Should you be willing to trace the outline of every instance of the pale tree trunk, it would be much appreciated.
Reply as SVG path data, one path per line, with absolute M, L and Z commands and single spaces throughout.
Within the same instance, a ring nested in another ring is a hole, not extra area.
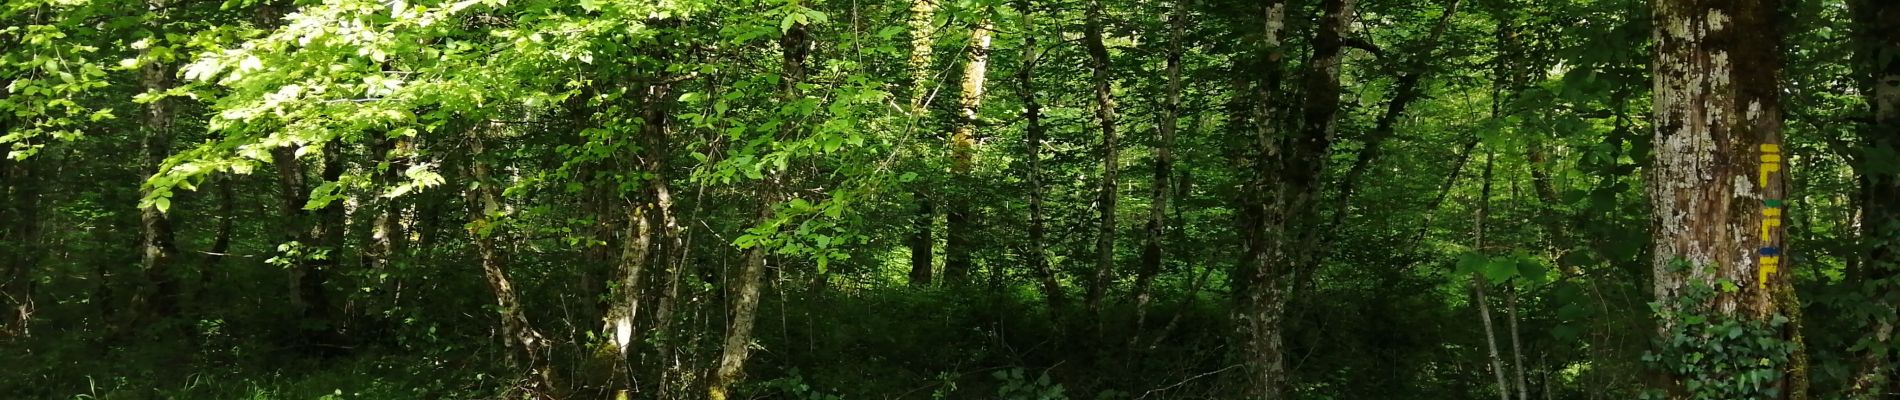
M 934 21 L 938 0 L 912 0 L 908 25 L 911 36 L 911 49 L 908 60 L 908 65 L 911 76 L 911 87 L 909 104 L 913 118 L 921 120 L 931 91 L 930 83 L 934 81 L 932 74 L 932 61 L 935 38 L 935 30 Z
M 1246 239 L 1246 255 L 1239 268 L 1236 285 L 1242 288 L 1235 318 L 1240 331 L 1241 357 L 1247 367 L 1243 380 L 1246 400 L 1281 400 L 1286 396 L 1286 374 L 1280 327 L 1284 313 L 1285 289 L 1281 287 L 1283 270 L 1272 265 L 1268 245 L 1266 214 L 1273 199 L 1269 193 L 1279 182 L 1280 135 L 1277 122 L 1275 95 L 1281 85 L 1285 53 L 1284 38 L 1286 30 L 1285 17 L 1288 6 L 1284 0 L 1269 0 L 1263 4 L 1264 30 L 1258 65 L 1259 79 L 1252 83 L 1257 101 L 1252 118 L 1255 129 L 1252 180 L 1244 192 L 1240 214 L 1241 228 Z
M 1168 16 L 1170 46 L 1165 60 L 1166 92 L 1158 124 L 1156 141 L 1154 145 L 1154 165 L 1149 213 L 1140 267 L 1135 284 L 1135 325 L 1129 343 L 1132 348 L 1139 342 L 1142 332 L 1146 327 L 1148 310 L 1151 300 L 1152 285 L 1164 262 L 1164 239 L 1169 232 L 1166 212 L 1172 185 L 1173 144 L 1178 122 L 1182 87 L 1181 66 L 1184 49 L 1184 29 L 1192 0 L 1177 0 L 1172 14 Z
M 545 393 L 556 389 L 551 367 L 547 361 L 547 351 L 550 344 L 528 319 L 514 286 L 507 275 L 505 263 L 497 247 L 496 237 L 504 233 L 495 219 L 504 217 L 506 212 L 500 202 L 499 195 L 501 183 L 494 180 L 489 169 L 485 142 L 493 137 L 492 131 L 500 129 L 499 123 L 479 122 L 468 141 L 468 157 L 465 172 L 468 183 L 478 186 L 472 190 L 465 190 L 465 202 L 471 222 L 468 229 L 475 246 L 484 278 L 494 295 L 505 344 L 511 349 L 510 360 L 521 355 L 523 363 L 515 363 L 515 366 L 528 368 L 533 375 L 532 384 Z
M 1115 261 L 1116 214 L 1119 189 L 1117 178 L 1119 166 L 1119 152 L 1116 134 L 1118 116 L 1113 96 L 1109 54 L 1104 42 L 1104 10 L 1100 0 L 1089 0 L 1087 4 L 1084 41 L 1090 61 L 1089 65 L 1092 72 L 1091 80 L 1096 108 L 1095 118 L 1102 135 L 1101 155 L 1103 162 L 1097 205 L 1100 217 L 1096 248 L 1096 263 L 1085 301 L 1089 314 L 1099 320 L 1103 298 L 1112 278 Z
M 1690 0 L 1664 0 L 1654 4 L 1655 48 L 1655 128 L 1651 160 L 1645 178 L 1652 208 L 1654 294 L 1663 309 L 1689 310 L 1747 321 L 1766 321 L 1782 315 L 1794 322 L 1780 327 L 1780 338 L 1794 342 L 1791 362 L 1770 382 L 1787 398 L 1806 398 L 1806 363 L 1799 333 L 1799 309 L 1784 259 L 1782 217 L 1786 174 L 1778 98 L 1779 42 L 1777 1 L 1718 3 Z M 1691 305 L 1685 295 L 1692 285 L 1710 287 L 1732 281 L 1734 290 L 1721 290 Z M 1659 332 L 1669 332 L 1682 322 L 1665 317 L 1658 323 Z
M 1496 381 L 1498 395 L 1501 400 L 1510 400 L 1511 385 L 1507 382 L 1507 374 L 1502 359 L 1488 302 L 1487 289 L 1489 285 L 1480 274 L 1474 272 L 1469 276 L 1473 295 L 1472 302 L 1479 312 L 1487 346 L 1489 364 Z M 1478 209 L 1474 221 L 1474 250 L 1481 253 L 1485 251 L 1484 229 L 1489 209 L 1493 167 L 1493 156 L 1487 150 L 1485 166 L 1482 177 L 1482 186 Z
M 663 270 L 664 287 L 655 305 L 653 333 L 669 338 L 669 333 L 688 249 L 680 223 L 675 213 L 675 204 L 670 179 L 672 175 L 668 161 L 669 137 L 670 127 L 668 117 L 673 96 L 670 84 L 654 88 L 649 96 L 655 100 L 647 107 L 645 152 L 648 167 L 654 178 L 651 184 L 660 241 L 659 252 L 655 259 Z M 658 344 L 661 363 L 669 360 L 676 342 L 663 341 Z
M 1871 87 L 1866 98 L 1873 115 L 1867 142 L 1871 151 L 1892 154 L 1900 149 L 1900 5 L 1891 1 L 1864 0 L 1852 3 L 1860 32 L 1863 77 Z M 1863 171 L 1865 210 L 1861 216 L 1869 251 L 1862 282 L 1878 282 L 1875 287 L 1883 289 L 1874 293 L 1889 293 L 1894 287 L 1890 281 L 1900 272 L 1900 173 Z M 1850 393 L 1856 398 L 1875 399 L 1900 391 L 1900 379 L 1895 379 L 1895 356 L 1866 351 L 1861 356 L 1861 369 Z M 1891 346 L 1894 327 L 1893 314 L 1887 314 L 1886 318 L 1877 318 L 1864 340 L 1875 346 Z M 1881 303 L 1887 313 L 1893 313 L 1900 306 L 1891 300 Z
M 1017 76 L 1025 123 L 1025 147 L 1027 166 L 1025 173 L 1029 200 L 1028 255 L 1030 265 L 1038 275 L 1045 298 L 1052 315 L 1058 315 L 1064 306 L 1064 292 L 1047 258 L 1045 239 L 1046 232 L 1043 202 L 1044 191 L 1041 159 L 1045 128 L 1042 124 L 1042 106 L 1038 99 L 1034 72 L 1041 54 L 1037 46 L 1038 34 L 1035 30 L 1036 12 L 1033 0 L 1017 0 L 1016 5 L 1022 18 L 1023 40 L 1022 64 Z
M 732 310 L 719 361 L 707 389 L 709 400 L 728 400 L 730 388 L 741 379 L 744 365 L 748 356 L 766 261 L 769 250 L 765 244 L 759 243 L 747 250 L 743 269 L 734 288 Z M 782 77 L 780 95 L 782 101 L 795 101 L 800 95 L 798 85 L 804 81 L 807 74 L 807 62 L 812 46 L 808 28 L 803 24 L 794 24 L 779 40 L 782 56 Z M 781 195 L 781 172 L 775 171 L 769 173 L 759 185 L 759 212 L 757 223 L 761 225 L 774 218 L 774 210 Z M 790 140 L 803 129 L 797 124 L 788 122 L 780 125 L 779 140 Z
M 911 36 L 911 47 L 908 59 L 908 66 L 911 77 L 908 103 L 912 127 L 921 125 L 928 115 L 927 103 L 930 92 L 930 83 L 934 82 L 931 69 L 935 37 L 933 23 L 938 0 L 912 0 L 908 25 Z M 932 282 L 935 210 L 933 201 L 924 188 L 920 186 L 911 190 L 917 207 L 913 222 L 913 231 L 909 243 L 911 258 L 910 285 L 915 286 L 927 286 Z
M 179 309 L 177 282 L 171 269 L 178 257 L 172 228 L 168 216 L 155 205 L 140 208 L 141 234 L 141 265 L 144 281 L 139 290 L 133 297 L 134 318 L 142 320 L 159 320 L 175 316 Z M 164 98 L 145 105 L 142 122 L 142 158 L 141 173 L 147 176 L 158 174 L 164 160 L 170 153 L 170 146 L 174 133 L 172 128 L 174 101 Z M 148 92 L 161 92 L 174 86 L 175 67 L 150 59 L 141 69 L 141 88 Z M 149 21 L 154 29 L 161 23 L 170 4 L 161 0 L 146 4 L 159 21 Z
M 1251 359 L 1249 398 L 1279 399 L 1287 397 L 1282 337 L 1289 278 L 1302 263 L 1297 247 L 1304 237 L 1314 234 L 1314 197 L 1326 166 L 1327 154 L 1335 138 L 1340 97 L 1340 74 L 1346 35 L 1352 24 L 1356 0 L 1326 0 L 1322 6 L 1324 12 L 1314 40 L 1312 58 L 1307 65 L 1301 90 L 1306 96 L 1300 107 L 1297 129 L 1284 137 L 1272 129 L 1271 108 L 1260 110 L 1260 144 L 1263 160 L 1257 185 L 1267 196 L 1262 202 L 1247 302 L 1249 343 L 1245 349 Z M 1284 3 L 1268 4 L 1268 68 L 1277 68 L 1281 52 L 1277 30 L 1283 30 Z M 1270 98 L 1278 79 L 1269 79 L 1274 85 L 1261 85 L 1262 97 Z M 1263 101 L 1267 108 L 1272 102 Z
M 947 219 L 946 258 L 944 277 L 946 282 L 953 285 L 967 285 L 972 267 L 971 253 L 975 228 L 971 206 L 973 194 L 978 184 L 972 177 L 979 107 L 984 93 L 990 48 L 993 32 L 991 21 L 984 16 L 972 30 L 969 40 L 968 55 L 960 85 L 959 112 L 955 119 L 951 137 L 952 179 L 958 181 L 964 190 L 950 195 Z
M 606 338 L 605 347 L 597 354 L 612 366 L 614 377 L 608 382 L 618 390 L 629 390 L 631 383 L 628 379 L 632 372 L 628 356 L 638 339 L 636 323 L 643 286 L 642 276 L 648 264 L 653 238 L 652 218 L 649 214 L 649 205 L 643 197 L 638 195 L 626 202 L 627 225 L 622 238 L 621 253 L 613 274 L 613 278 L 608 295 L 608 308 L 603 322 L 602 337 Z

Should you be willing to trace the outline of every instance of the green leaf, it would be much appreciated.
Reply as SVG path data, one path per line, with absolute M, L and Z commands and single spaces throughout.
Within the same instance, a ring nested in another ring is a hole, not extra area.
M 1501 257 L 1492 259 L 1484 264 L 1481 272 L 1491 283 L 1496 284 L 1503 283 L 1519 275 L 1518 264 L 1515 260 L 1505 257 Z

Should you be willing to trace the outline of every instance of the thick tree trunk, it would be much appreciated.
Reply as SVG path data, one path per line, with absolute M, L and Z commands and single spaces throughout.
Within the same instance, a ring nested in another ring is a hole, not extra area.
M 1778 1 L 1724 3 L 1693 0 L 1666 0 L 1655 3 L 1655 125 L 1653 154 L 1645 177 L 1653 211 L 1653 288 L 1657 302 L 1666 310 L 1685 310 L 1748 321 L 1764 321 L 1785 316 L 1795 322 L 1780 327 L 1780 339 L 1792 341 L 1795 348 L 1791 361 L 1771 383 L 1787 398 L 1806 398 L 1805 358 L 1798 333 L 1799 311 L 1783 259 L 1782 207 L 1786 192 L 1778 90 L 1779 34 L 1776 25 Z M 1720 290 L 1702 299 L 1685 298 L 1692 286 L 1711 287 L 1731 281 L 1733 290 Z M 1658 325 L 1660 332 L 1669 332 L 1685 322 L 1664 317 Z
M 1065 305 L 1065 294 L 1047 258 L 1046 239 L 1046 225 L 1043 202 L 1044 190 L 1042 178 L 1042 148 L 1046 128 L 1042 124 L 1042 107 L 1037 95 L 1035 72 L 1040 56 L 1035 25 L 1037 12 L 1033 0 L 1016 0 L 1016 7 L 1021 15 L 1023 34 L 1022 64 L 1017 75 L 1025 125 L 1026 180 L 1028 188 L 1028 260 L 1038 277 L 1047 304 L 1052 315 L 1057 315 Z
M 1862 76 L 1872 86 L 1866 98 L 1874 118 L 1868 132 L 1869 153 L 1895 154 L 1900 151 L 1900 4 L 1891 1 L 1863 0 L 1853 3 L 1857 24 L 1861 28 Z M 1893 278 L 1900 273 L 1900 172 L 1863 170 L 1865 209 L 1860 223 L 1869 246 L 1862 282 L 1875 282 L 1876 293 L 1890 293 L 1894 290 Z M 1862 354 L 1860 377 L 1854 382 L 1851 393 L 1858 398 L 1883 398 L 1900 390 L 1900 376 L 1896 376 L 1896 361 L 1893 355 L 1867 351 Z M 1892 346 L 1895 321 L 1881 319 L 1874 322 L 1864 341 L 1876 348 Z M 1890 296 L 1881 306 L 1892 312 L 1900 307 Z
M 496 237 L 502 234 L 502 227 L 495 220 L 506 212 L 500 203 L 499 195 L 501 183 L 493 181 L 486 157 L 486 141 L 493 137 L 490 131 L 499 129 L 498 123 L 478 122 L 468 143 L 468 157 L 464 176 L 478 188 L 465 191 L 465 202 L 471 222 L 467 228 L 474 243 L 484 279 L 494 295 L 505 344 L 511 349 L 509 360 L 515 360 L 518 355 L 523 363 L 515 363 L 515 367 L 523 367 L 532 372 L 534 386 L 545 393 L 556 389 L 551 367 L 547 362 L 549 343 L 530 321 L 507 274 L 505 263 L 497 247 Z
M 1241 358 L 1247 368 L 1243 379 L 1244 398 L 1251 400 L 1281 400 L 1286 396 L 1286 373 L 1280 328 L 1284 314 L 1285 290 L 1281 284 L 1284 271 L 1274 265 L 1269 246 L 1270 237 L 1266 219 L 1274 198 L 1270 193 L 1280 181 L 1281 168 L 1276 93 L 1281 85 L 1285 52 L 1284 40 L 1286 29 L 1285 19 L 1288 6 L 1284 0 L 1270 0 L 1263 3 L 1264 29 L 1258 64 L 1259 78 L 1252 83 L 1257 101 L 1252 110 L 1252 122 L 1255 128 L 1251 182 L 1243 193 L 1239 222 L 1245 241 L 1245 257 L 1237 271 L 1239 276 L 1235 283 L 1238 303 L 1235 318 L 1240 331 Z
M 730 388 L 741 379 L 744 365 L 749 354 L 752 335 L 769 246 L 759 243 L 747 250 L 743 269 L 734 287 L 732 310 L 719 361 L 707 389 L 709 400 L 728 400 Z M 800 95 L 798 85 L 804 82 L 807 74 L 807 61 L 812 47 L 808 27 L 803 24 L 794 24 L 779 40 L 782 56 L 782 77 L 780 95 L 782 101 L 795 101 Z M 763 224 L 772 219 L 780 197 L 781 173 L 773 171 L 759 185 L 759 211 L 757 223 Z M 802 128 L 797 123 L 785 123 L 780 126 L 780 139 L 790 139 L 798 135 Z
M 1269 117 L 1272 102 L 1263 102 L 1268 107 L 1260 112 L 1260 144 L 1264 160 L 1256 187 L 1268 194 L 1261 207 L 1251 281 L 1247 295 L 1247 351 L 1250 367 L 1249 398 L 1278 399 L 1286 397 L 1285 370 L 1281 340 L 1288 278 L 1302 262 L 1298 247 L 1304 238 L 1316 233 L 1312 221 L 1314 200 L 1335 134 L 1340 100 L 1340 72 L 1346 35 L 1355 11 L 1355 0 L 1328 0 L 1323 3 L 1324 14 L 1313 43 L 1313 55 L 1307 66 L 1302 90 L 1306 97 L 1300 108 L 1298 129 L 1284 138 L 1277 134 Z M 1281 52 L 1276 31 L 1284 29 L 1284 3 L 1268 4 L 1268 68 L 1277 68 Z M 1270 78 L 1260 89 L 1267 92 L 1277 86 L 1277 79 Z
M 1100 217 L 1096 248 L 1096 263 L 1085 301 L 1089 314 L 1099 320 L 1103 298 L 1112 279 L 1115 260 L 1116 216 L 1119 187 L 1117 177 L 1119 166 L 1119 151 L 1116 132 L 1118 120 L 1117 109 L 1113 96 L 1109 54 L 1104 41 L 1104 8 L 1100 0 L 1089 0 L 1087 5 L 1084 38 L 1092 72 L 1091 80 L 1096 108 L 1095 118 L 1102 135 L 1101 155 L 1103 163 L 1097 205 Z
M 945 281 L 952 285 L 962 285 L 968 283 L 972 267 L 971 253 L 976 229 L 971 207 L 978 183 L 972 177 L 979 107 L 984 93 L 988 61 L 993 30 L 989 18 L 983 17 L 973 29 L 970 36 L 968 59 L 964 67 L 960 88 L 959 111 L 954 121 L 954 128 L 951 136 L 952 176 L 964 190 L 948 196 L 949 206 L 947 217 L 946 260 L 944 271 Z
M 1153 282 L 1161 270 L 1164 259 L 1164 239 L 1168 234 L 1167 208 L 1172 187 L 1173 161 L 1172 150 L 1178 122 L 1182 87 L 1181 66 L 1184 49 L 1184 33 L 1191 0 L 1176 0 L 1173 12 L 1167 17 L 1170 28 L 1169 37 L 1170 45 L 1165 62 L 1166 90 L 1154 147 L 1154 168 L 1151 189 L 1151 199 L 1140 268 L 1137 274 L 1133 296 L 1135 300 L 1135 326 L 1129 343 L 1132 347 L 1137 344 L 1146 326 Z

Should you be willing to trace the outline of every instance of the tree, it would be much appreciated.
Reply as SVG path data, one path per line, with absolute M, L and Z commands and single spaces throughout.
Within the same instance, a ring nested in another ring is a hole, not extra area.
M 1768 41 L 1742 36 L 1754 32 L 1775 32 L 1776 1 L 1721 4 L 1693 1 L 1665 1 L 1654 4 L 1656 48 L 1653 74 L 1656 78 L 1654 149 L 1646 176 L 1653 212 L 1653 289 L 1662 314 L 1658 325 L 1667 346 L 1688 346 L 1688 352 L 1708 345 L 1701 333 L 1706 324 L 1735 324 L 1742 335 L 1754 335 L 1775 344 L 1760 349 L 1764 358 L 1700 361 L 1722 365 L 1753 365 L 1768 359 L 1766 382 L 1759 389 L 1747 383 L 1698 373 L 1699 368 L 1672 368 L 1672 396 L 1756 396 L 1761 392 L 1806 398 L 1805 377 L 1797 326 L 1799 307 L 1785 268 L 1783 214 L 1787 193 L 1777 80 L 1778 45 L 1772 33 Z

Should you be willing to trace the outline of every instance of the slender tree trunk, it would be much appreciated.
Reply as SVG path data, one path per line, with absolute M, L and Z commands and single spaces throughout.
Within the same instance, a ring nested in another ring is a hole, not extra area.
M 465 173 L 469 183 L 476 185 L 475 189 L 465 191 L 465 202 L 471 222 L 468 229 L 475 246 L 484 278 L 495 297 L 497 311 L 505 343 L 511 350 L 509 358 L 522 357 L 515 367 L 524 367 L 531 371 L 534 385 L 545 393 L 557 389 L 547 353 L 550 344 L 529 320 L 506 270 L 506 265 L 498 249 L 496 237 L 504 234 L 503 227 L 495 219 L 505 217 L 505 211 L 499 201 L 500 183 L 493 180 L 486 158 L 486 142 L 494 136 L 492 131 L 500 129 L 499 123 L 479 122 L 468 141 L 468 156 Z
M 1900 151 L 1900 5 L 1891 1 L 1864 0 L 1851 3 L 1860 29 L 1863 76 L 1871 85 L 1867 98 L 1874 119 L 1867 131 L 1869 153 L 1893 154 Z M 1891 293 L 1894 288 L 1893 278 L 1900 273 L 1900 172 L 1863 169 L 1864 210 L 1860 221 L 1869 250 L 1860 281 L 1881 289 L 1874 293 Z M 1850 391 L 1854 398 L 1875 399 L 1890 395 L 1900 386 L 1900 377 L 1896 377 L 1895 356 L 1863 350 L 1859 375 Z M 1876 320 L 1863 341 L 1875 348 L 1891 347 L 1895 321 L 1882 318 Z M 1894 300 L 1890 299 L 1881 304 L 1889 314 L 1900 307 Z
M 1487 290 L 1489 285 L 1484 277 L 1474 272 L 1470 276 L 1473 297 L 1472 302 L 1479 312 L 1486 339 L 1488 360 L 1492 371 L 1496 379 L 1498 394 L 1501 400 L 1510 400 L 1511 385 L 1507 381 L 1507 374 L 1502 359 L 1488 301 Z M 1489 208 L 1493 166 L 1493 156 L 1487 151 L 1482 187 L 1478 210 L 1474 219 L 1474 251 L 1485 253 L 1484 229 Z
M 1173 163 L 1172 149 L 1178 123 L 1182 88 L 1181 67 L 1184 49 L 1184 31 L 1192 0 L 1176 0 L 1173 12 L 1167 17 L 1170 28 L 1169 37 L 1170 45 L 1165 62 L 1166 92 L 1154 147 L 1154 166 L 1149 214 L 1140 269 L 1135 284 L 1135 326 L 1129 343 L 1132 347 L 1137 344 L 1146 326 L 1153 282 L 1164 264 L 1164 240 L 1169 232 L 1166 212 L 1172 187 Z
M 910 285 L 916 287 L 923 287 L 931 284 L 933 277 L 934 258 L 932 253 L 934 241 L 932 225 L 935 221 L 934 207 L 932 201 L 926 194 L 923 189 L 919 188 L 912 193 L 917 212 L 912 221 L 913 227 L 908 243 L 911 261 L 909 276 Z
M 720 358 L 707 390 L 709 400 L 728 400 L 730 387 L 740 380 L 749 351 L 768 250 L 765 244 L 756 244 L 746 251 L 746 260 L 733 295 L 730 325 L 726 333 Z M 780 95 L 782 101 L 795 101 L 800 95 L 798 85 L 805 81 L 807 62 L 812 46 L 808 28 L 803 24 L 794 24 L 779 40 L 782 56 L 782 77 Z M 757 223 L 762 225 L 774 217 L 774 208 L 780 197 L 780 173 L 775 171 L 767 175 L 764 181 L 759 183 L 759 213 Z M 785 123 L 780 126 L 780 139 L 788 139 L 798 135 L 802 128 L 797 123 Z
M 668 118 L 672 97 L 670 87 L 657 89 L 655 95 L 661 101 L 649 106 L 647 123 L 654 128 L 647 131 L 646 152 L 650 169 L 655 177 L 651 185 L 655 207 L 654 214 L 658 219 L 658 232 L 661 243 L 657 259 L 663 271 L 664 287 L 655 306 L 653 333 L 664 339 L 671 339 L 670 329 L 681 284 L 681 277 L 689 251 L 682 226 L 675 213 L 675 202 L 671 186 L 671 171 L 667 156 L 670 146 L 668 137 L 671 127 Z M 658 345 L 661 363 L 669 360 L 676 342 L 661 340 Z
M 173 317 L 178 311 L 179 294 L 175 272 L 171 271 L 177 258 L 174 235 L 168 216 L 154 204 L 140 208 L 141 234 L 141 266 L 144 282 L 133 301 L 136 318 L 143 320 L 160 320 Z M 175 101 L 165 98 L 146 104 L 141 123 L 143 160 L 140 172 L 147 176 L 158 174 L 165 157 L 170 155 Z M 171 65 L 154 60 L 146 63 L 141 69 L 141 87 L 148 92 L 161 92 L 174 87 L 175 68 Z M 166 1 L 157 0 L 146 3 L 158 21 L 148 21 L 155 30 L 163 22 L 167 9 L 172 6 Z
M 910 17 L 908 24 L 911 37 L 911 49 L 908 60 L 908 64 L 911 75 L 910 106 L 912 117 L 921 122 L 931 92 L 930 83 L 934 81 L 932 76 L 933 52 L 935 41 L 935 31 L 934 20 L 939 0 L 911 0 Z
M 971 204 L 979 183 L 972 177 L 976 139 L 976 127 L 979 117 L 978 111 L 983 97 L 993 28 L 988 17 L 982 17 L 971 32 L 968 57 L 963 72 L 959 110 L 951 137 L 952 179 L 959 181 L 964 190 L 948 196 L 949 204 L 947 223 L 945 281 L 953 285 L 967 284 L 972 267 L 971 252 L 976 228 L 972 213 Z
M 1103 298 L 1112 279 L 1115 260 L 1116 215 L 1119 192 L 1117 177 L 1119 166 L 1119 151 L 1116 134 L 1118 117 L 1112 90 L 1112 76 L 1110 68 L 1110 56 L 1104 42 L 1104 8 L 1100 0 L 1089 0 L 1087 5 L 1084 40 L 1090 60 L 1089 65 L 1092 72 L 1091 80 L 1096 108 L 1095 118 L 1102 135 L 1101 155 L 1103 167 L 1097 204 L 1100 217 L 1096 248 L 1096 265 L 1085 301 L 1089 314 L 1099 320 Z
M 1046 239 L 1046 224 L 1043 201 L 1044 192 L 1041 160 L 1045 128 L 1042 124 L 1042 105 L 1038 99 L 1035 72 L 1040 56 L 1036 28 L 1036 6 L 1034 0 L 1016 0 L 1016 6 L 1022 18 L 1023 40 L 1022 64 L 1017 75 L 1025 125 L 1025 152 L 1027 161 L 1026 176 L 1029 209 L 1028 250 L 1029 263 L 1036 273 L 1051 314 L 1058 315 L 1064 307 L 1064 292 L 1047 258 Z
M 1652 208 L 1654 294 L 1664 310 L 1689 310 L 1746 321 L 1765 321 L 1785 316 L 1794 322 L 1777 327 L 1780 336 L 1795 346 L 1790 364 L 1768 382 L 1787 398 L 1806 399 L 1806 366 L 1799 333 L 1799 308 L 1783 260 L 1782 204 L 1786 193 L 1778 87 L 1779 54 L 1778 1 L 1720 3 L 1691 0 L 1665 0 L 1654 3 L 1655 49 L 1655 126 L 1653 154 L 1645 178 Z M 1714 287 L 1719 282 L 1732 282 L 1735 290 L 1721 290 L 1705 299 L 1684 298 L 1692 286 Z M 1669 332 L 1684 322 L 1664 317 L 1658 324 L 1659 332 Z
M 1514 285 L 1508 285 L 1506 289 L 1506 309 L 1514 360 L 1515 380 L 1519 400 L 1528 400 L 1528 390 L 1525 370 L 1526 366 L 1523 355 L 1524 351 L 1519 328 L 1518 297 L 1518 288 Z
M 926 106 L 931 90 L 934 41 L 934 17 L 938 0 L 912 0 L 908 25 L 912 37 L 908 65 L 911 74 L 909 108 L 911 123 L 914 127 L 923 124 L 929 114 Z M 913 224 L 914 229 L 909 242 L 911 258 L 910 285 L 915 286 L 928 286 L 932 281 L 933 258 L 935 211 L 934 201 L 922 186 L 912 189 L 913 199 L 917 206 Z

